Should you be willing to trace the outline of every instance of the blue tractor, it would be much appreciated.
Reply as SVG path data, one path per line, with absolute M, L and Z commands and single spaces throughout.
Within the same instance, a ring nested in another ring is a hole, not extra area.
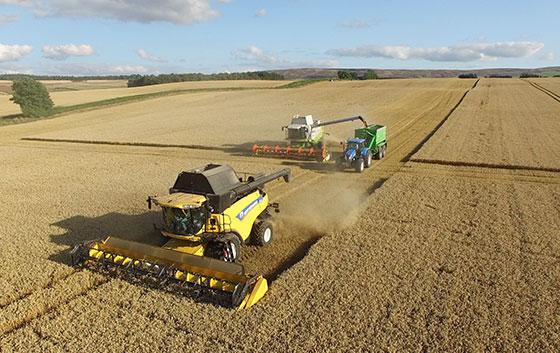
M 387 150 L 386 131 L 386 127 L 381 125 L 373 125 L 365 128 L 355 129 L 355 138 L 349 138 L 344 145 L 344 151 L 341 157 L 336 161 L 341 168 L 352 167 L 358 172 L 363 172 L 365 168 L 369 168 L 372 164 L 374 156 L 377 159 L 382 159 L 385 155 Z

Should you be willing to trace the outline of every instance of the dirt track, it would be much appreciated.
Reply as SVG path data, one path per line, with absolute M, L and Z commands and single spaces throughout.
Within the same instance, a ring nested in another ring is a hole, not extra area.
M 292 185 L 276 183 L 268 188 L 273 197 L 281 202 L 283 219 L 275 245 L 267 249 L 245 248 L 244 264 L 275 279 L 266 298 L 250 311 L 235 312 L 85 272 L 75 272 L 66 265 L 65 251 L 77 241 L 113 233 L 133 240 L 154 241 L 150 228 L 151 215 L 145 212 L 144 195 L 154 192 L 163 193 L 178 171 L 209 161 L 226 162 L 243 171 L 269 171 L 288 165 L 280 160 L 251 158 L 226 150 L 202 150 L 27 141 L 18 138 L 48 134 L 60 137 L 67 125 L 104 125 L 109 118 L 80 115 L 0 129 L 0 145 L 4 176 L 1 240 L 11 245 L 0 249 L 0 266 L 12 269 L 11 276 L 2 275 L 0 347 L 15 351 L 46 350 L 80 351 L 97 348 L 101 340 L 109 352 L 190 349 L 197 351 L 261 350 L 280 351 L 387 351 L 511 350 L 558 351 L 560 301 L 557 285 L 560 275 L 558 259 L 560 224 L 560 181 L 557 173 L 406 162 L 445 117 L 474 81 L 440 80 L 435 83 L 422 80 L 400 84 L 428 86 L 408 91 L 401 100 L 376 85 L 353 87 L 362 95 L 367 115 L 382 116 L 389 129 L 389 156 L 364 174 L 333 172 L 311 163 L 290 163 L 296 176 Z M 312 86 L 297 94 L 310 93 L 310 105 L 318 104 L 330 94 Z M 424 146 L 428 146 L 442 130 L 459 118 L 462 104 Z M 93 130 L 90 140 L 115 131 Z M 450 145 L 448 153 L 455 154 L 461 145 Z M 141 129 L 132 128 L 129 135 L 134 138 Z M 465 97 L 465 103 L 485 79 Z M 381 109 L 369 101 L 385 102 Z M 324 108 L 337 115 L 335 105 Z M 20 268 L 31 268 L 33 272 L 16 271 Z M 352 126 L 339 130 L 346 135 Z M 28 196 L 22 207 L 21 194 Z

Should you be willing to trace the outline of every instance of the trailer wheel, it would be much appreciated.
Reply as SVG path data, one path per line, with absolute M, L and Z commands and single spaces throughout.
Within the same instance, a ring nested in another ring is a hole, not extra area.
M 369 168 L 372 165 L 372 161 L 373 157 L 371 151 L 368 151 L 365 161 L 365 168 Z
M 386 149 L 384 144 L 383 146 L 380 146 L 379 149 L 378 155 L 379 155 L 378 159 L 383 159 L 385 157 L 385 153 Z
M 355 161 L 355 170 L 360 173 L 364 171 L 364 162 L 363 158 L 359 158 L 359 159 Z
M 271 243 L 273 239 L 274 230 L 273 223 L 269 220 L 264 220 L 254 225 L 252 236 L 252 241 L 257 245 L 261 246 L 265 246 Z

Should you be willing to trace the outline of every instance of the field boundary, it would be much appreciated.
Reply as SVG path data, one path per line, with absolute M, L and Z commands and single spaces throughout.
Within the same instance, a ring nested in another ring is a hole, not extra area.
M 471 92 L 476 87 L 480 79 L 477 79 L 474 83 L 469 89 L 465 91 L 461 98 L 435 127 L 432 131 L 425 136 L 420 143 L 416 145 L 414 149 L 407 154 L 407 155 L 400 161 L 404 163 L 410 161 L 413 155 L 417 153 L 427 142 L 445 123 L 455 111 L 462 103 L 470 91 Z
M 523 80 L 528 83 L 535 88 L 546 94 L 552 98 L 559 103 L 560 103 L 560 95 L 559 95 L 552 91 L 536 83 L 529 80 Z
M 418 158 L 414 158 L 410 160 L 411 162 L 427 164 L 432 164 L 448 166 L 466 167 L 483 168 L 490 169 L 513 170 L 536 171 L 551 172 L 556 173 L 560 173 L 560 168 L 548 167 L 538 167 L 519 165 L 508 165 L 491 163 L 475 162 L 451 161 L 446 160 L 428 159 Z

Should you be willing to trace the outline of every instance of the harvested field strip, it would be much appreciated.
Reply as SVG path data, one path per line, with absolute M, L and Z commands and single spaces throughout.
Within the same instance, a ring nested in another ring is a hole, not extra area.
M 434 135 L 411 159 L 451 161 L 492 166 L 500 165 L 527 166 L 549 170 L 560 168 L 560 143 L 554 134 L 560 127 L 560 120 L 556 118 L 560 112 L 560 106 L 542 93 L 523 80 L 500 81 L 496 79 L 481 79 L 476 89 L 472 91 L 449 119 Z
M 559 95 L 552 91 L 534 82 L 529 80 L 524 80 L 527 82 L 531 85 L 549 96 L 555 100 L 560 103 L 560 95 Z
M 519 165 L 497 164 L 477 162 L 451 161 L 432 159 L 414 158 L 410 160 L 417 163 L 434 164 L 454 166 L 470 167 L 489 168 L 504 169 L 515 170 L 529 170 L 536 171 L 555 172 L 560 173 L 560 168 L 527 166 Z
M 402 162 L 406 162 L 410 160 L 412 156 L 418 152 L 422 147 L 441 127 L 449 118 L 461 104 L 471 90 L 475 89 L 480 79 L 478 79 L 474 82 L 473 86 L 464 93 L 459 100 L 452 108 L 444 117 L 436 127 L 428 134 L 424 138 L 414 149 L 401 160 Z

